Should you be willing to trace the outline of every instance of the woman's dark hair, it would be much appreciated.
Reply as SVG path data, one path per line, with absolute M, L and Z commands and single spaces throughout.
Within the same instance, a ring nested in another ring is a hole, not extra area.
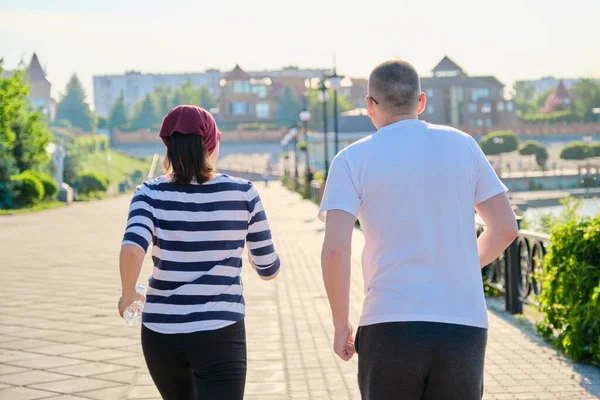
M 202 136 L 193 134 L 183 134 L 176 132 L 167 139 L 167 153 L 163 164 L 163 168 L 166 174 L 171 170 L 173 178 L 173 182 L 177 184 L 189 184 L 193 179 L 201 184 L 206 182 L 213 178 L 214 168 L 209 161 L 209 155 L 204 145 L 204 141 Z

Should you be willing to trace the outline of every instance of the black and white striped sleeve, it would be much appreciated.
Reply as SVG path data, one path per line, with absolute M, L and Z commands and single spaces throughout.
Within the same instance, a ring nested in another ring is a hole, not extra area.
M 135 192 L 131 202 L 127 224 L 122 244 L 133 244 L 138 246 L 146 252 L 152 240 L 154 231 L 154 221 L 151 200 L 145 192 L 143 184 Z
M 271 276 L 277 273 L 280 268 L 280 260 L 273 243 L 271 232 L 263 205 L 259 195 L 254 186 L 250 183 L 250 190 L 248 191 L 249 203 L 249 222 L 247 240 L 250 256 L 256 267 L 257 273 L 261 276 Z

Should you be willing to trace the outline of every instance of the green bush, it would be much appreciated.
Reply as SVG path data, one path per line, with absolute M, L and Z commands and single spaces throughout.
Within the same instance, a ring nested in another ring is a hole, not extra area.
M 29 171 L 44 185 L 44 199 L 48 200 L 53 198 L 57 194 L 59 189 L 58 185 L 53 178 L 46 174 L 41 172 L 35 171 Z
M 32 206 L 42 200 L 44 196 L 44 186 L 40 180 L 30 171 L 26 171 L 19 174 L 15 175 L 10 178 L 14 186 L 13 190 L 15 194 L 15 202 L 17 206 L 24 207 Z
M 545 146 L 536 141 L 530 140 L 525 142 L 519 146 L 519 153 L 522 155 L 535 155 L 536 161 L 540 167 L 544 167 L 549 157 L 548 152 Z
M 92 193 L 99 192 L 103 193 L 107 191 L 109 186 L 109 178 L 105 175 L 100 173 L 94 172 L 81 172 L 77 177 L 75 184 L 75 188 L 78 194 L 87 195 Z
M 518 136 L 511 131 L 498 131 L 496 132 L 491 132 L 482 139 L 480 146 L 483 151 L 486 155 L 496 155 L 504 153 L 509 153 L 517 150 L 519 141 Z
M 75 144 L 81 151 L 85 153 L 89 153 L 97 151 L 107 151 L 109 146 L 109 137 L 100 135 L 102 136 L 85 136 L 75 139 Z
M 582 118 L 572 111 L 566 110 L 564 111 L 556 111 L 551 113 L 545 114 L 529 114 L 524 117 L 524 121 L 535 124 L 544 124 L 564 122 L 580 122 Z
M 552 341 L 556 347 L 563 350 L 572 360 L 600 362 L 600 214 L 593 218 L 574 218 L 554 227 L 551 234 L 551 245 L 545 260 L 542 278 L 542 290 L 540 298 L 541 308 L 544 314 L 544 321 L 538 324 L 538 330 L 546 338 Z
M 591 149 L 592 148 L 594 152 L 594 156 L 596 157 L 600 157 L 600 143 L 595 143 L 591 145 Z
M 588 158 L 594 157 L 595 153 L 594 149 L 589 145 L 583 142 L 575 142 L 567 145 L 562 149 L 560 154 L 560 158 L 566 160 L 584 160 Z

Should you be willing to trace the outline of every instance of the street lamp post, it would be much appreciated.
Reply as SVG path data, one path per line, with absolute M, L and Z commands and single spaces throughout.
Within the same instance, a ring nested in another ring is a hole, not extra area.
M 324 150 L 324 180 L 326 180 L 328 175 L 329 169 L 329 159 L 328 138 L 327 111 L 328 89 L 326 85 L 325 79 L 323 79 L 319 87 L 318 99 L 323 105 L 323 128 Z
M 308 139 L 308 123 L 311 117 L 311 112 L 306 109 L 306 101 L 305 99 L 304 110 L 300 112 L 299 117 L 303 124 L 303 138 L 306 146 L 304 151 L 305 153 L 305 178 L 306 184 L 309 184 L 312 179 L 312 174 L 310 170 L 309 152 Z
M 297 141 L 297 137 L 298 131 L 296 127 L 290 129 L 290 134 L 293 138 L 294 154 L 294 174 L 295 186 L 297 186 L 298 182 L 299 175 L 298 170 L 298 164 Z
M 334 111 L 333 109 L 334 125 L 334 133 L 335 137 L 334 148 L 335 154 L 337 154 L 339 150 L 339 129 L 338 100 L 338 92 L 341 87 L 341 83 L 343 76 L 338 75 L 334 66 L 333 74 L 327 77 L 329 83 L 329 87 L 333 89 L 333 95 L 334 93 L 333 101 Z

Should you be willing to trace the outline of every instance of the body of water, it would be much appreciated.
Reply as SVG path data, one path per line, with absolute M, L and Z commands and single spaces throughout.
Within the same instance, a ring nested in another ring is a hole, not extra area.
M 565 206 L 553 206 L 551 207 L 528 208 L 524 213 L 525 219 L 537 219 L 542 215 L 549 214 L 553 214 L 559 217 Z M 594 216 L 600 212 L 600 199 L 587 199 L 583 200 L 583 204 L 578 213 L 584 216 Z

